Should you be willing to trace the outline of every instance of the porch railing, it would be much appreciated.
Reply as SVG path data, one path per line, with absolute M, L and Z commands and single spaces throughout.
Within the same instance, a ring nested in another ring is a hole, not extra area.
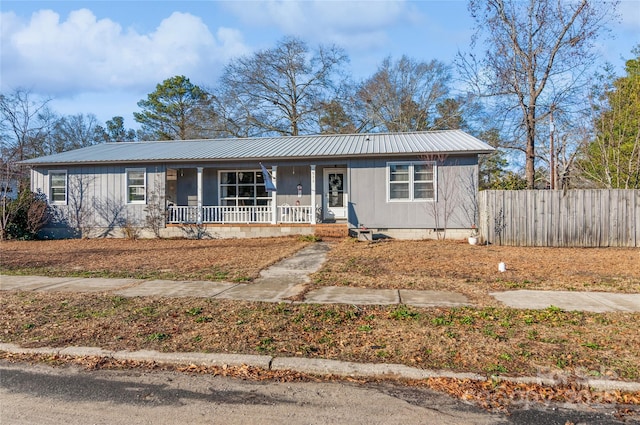
M 277 207 L 278 215 L 278 222 L 283 223 L 311 223 L 312 213 L 312 206 L 298 206 L 300 205 L 292 206 L 286 205 L 282 205 Z
M 199 211 L 197 206 L 169 206 L 167 209 L 167 222 L 172 224 L 187 223 L 197 223 L 200 217 L 202 223 L 272 223 L 272 208 L 269 206 L 202 206 L 201 217 L 199 215 Z M 276 222 L 281 223 L 311 223 L 312 215 L 312 210 L 311 206 L 293 206 L 283 205 L 277 207 L 277 213 Z

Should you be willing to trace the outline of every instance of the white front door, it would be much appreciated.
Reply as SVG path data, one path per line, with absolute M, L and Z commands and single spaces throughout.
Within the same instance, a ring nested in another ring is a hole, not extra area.
M 347 201 L 346 196 L 347 182 L 346 180 L 347 176 L 346 169 L 334 168 L 324 168 L 324 190 L 323 203 L 324 219 L 342 219 L 347 218 Z

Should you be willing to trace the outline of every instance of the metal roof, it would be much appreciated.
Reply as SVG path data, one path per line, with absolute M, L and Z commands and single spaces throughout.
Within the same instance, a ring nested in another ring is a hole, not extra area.
M 256 160 L 366 157 L 423 154 L 489 153 L 494 150 L 491 146 L 460 130 L 395 133 L 377 133 L 287 136 L 283 137 L 209 139 L 203 140 L 138 142 L 106 143 L 24 161 L 23 163 L 32 165 L 49 164 L 123 163 L 144 162 L 169 162 L 219 160 Z

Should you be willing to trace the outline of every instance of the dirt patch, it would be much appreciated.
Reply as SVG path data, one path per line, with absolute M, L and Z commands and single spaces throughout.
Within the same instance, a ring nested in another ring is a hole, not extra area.
M 353 286 L 357 287 L 454 291 L 462 293 L 480 305 L 497 305 L 496 301 L 487 295 L 489 292 L 518 289 L 597 291 L 634 293 L 640 292 L 640 249 L 604 248 L 545 248 L 486 246 L 472 246 L 467 243 L 452 241 L 386 241 L 367 243 L 346 239 L 334 245 L 323 268 L 311 277 L 315 286 Z M 506 266 L 506 272 L 498 272 L 498 265 L 502 261 Z
M 185 280 L 214 280 L 247 281 L 255 279 L 261 270 L 276 262 L 293 254 L 309 243 L 297 238 L 281 238 L 200 240 L 140 240 L 108 239 L 37 241 L 10 241 L 1 243 L 2 261 L 0 268 L 3 272 L 55 276 L 65 275 L 170 279 Z

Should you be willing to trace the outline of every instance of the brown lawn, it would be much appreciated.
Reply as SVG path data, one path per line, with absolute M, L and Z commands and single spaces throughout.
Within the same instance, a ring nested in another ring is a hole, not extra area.
M 456 291 L 465 294 L 476 303 L 496 305 L 492 298 L 486 295 L 490 292 L 517 289 L 531 289 L 622 292 L 640 293 L 640 249 L 604 248 L 543 248 L 488 246 L 474 246 L 458 241 L 391 241 L 371 243 L 357 242 L 351 239 L 345 239 L 333 247 L 324 268 L 312 276 L 315 286 L 338 285 L 377 288 L 444 290 Z M 505 262 L 507 271 L 502 273 L 497 270 L 500 262 Z
M 218 280 L 241 281 L 255 279 L 261 270 L 278 261 L 291 255 L 309 243 L 297 238 L 285 238 L 196 240 L 168 240 L 148 239 L 142 240 L 108 239 L 29 241 L 12 241 L 0 243 L 1 255 L 0 271 L 13 273 L 56 276 L 67 275 L 174 279 L 185 280 Z
M 333 241 L 327 262 L 313 277 L 313 285 L 346 285 L 366 287 L 452 290 L 467 294 L 477 306 L 460 308 L 412 308 L 405 306 L 374 306 L 278 304 L 195 298 L 170 299 L 155 297 L 124 298 L 110 294 L 85 294 L 3 291 L 0 313 L 0 342 L 10 342 L 25 346 L 98 346 L 108 349 L 246 353 L 333 359 L 363 362 L 399 363 L 424 368 L 474 372 L 484 374 L 552 376 L 558 372 L 570 377 L 581 376 L 640 381 L 640 313 L 599 313 L 566 312 L 556 308 L 541 310 L 518 310 L 501 307 L 487 294 L 492 291 L 522 288 L 533 289 L 640 292 L 640 249 L 562 249 L 473 246 L 458 242 L 419 241 L 357 242 L 349 239 Z M 310 243 L 297 238 L 241 240 L 75 240 L 1 243 L 1 272 L 10 273 L 222 280 L 251 280 L 264 268 Z M 580 403 L 593 399 L 593 394 L 570 387 Z M 527 392 L 525 398 L 552 397 L 547 389 Z M 459 396 L 472 392 L 448 381 L 448 389 Z M 619 395 L 628 403 L 638 403 L 640 395 Z M 506 394 L 493 385 L 481 394 Z M 507 273 L 497 272 L 500 261 L 507 263 Z
M 332 248 L 322 269 L 313 275 L 314 286 L 340 285 L 376 288 L 433 289 L 459 291 L 471 296 L 494 291 L 516 289 L 580 290 L 640 293 L 640 249 L 604 248 L 540 248 L 485 246 L 474 246 L 458 241 L 385 241 L 372 243 L 356 242 L 353 238 L 331 241 Z M 44 241 L 13 241 L 0 243 L 0 271 L 7 273 L 58 275 L 72 274 L 89 276 L 159 278 L 187 280 L 251 280 L 257 277 L 260 270 L 294 253 L 309 243 L 299 237 L 257 239 L 179 240 L 140 240 L 106 239 Z M 507 272 L 498 272 L 498 262 L 506 263 Z

